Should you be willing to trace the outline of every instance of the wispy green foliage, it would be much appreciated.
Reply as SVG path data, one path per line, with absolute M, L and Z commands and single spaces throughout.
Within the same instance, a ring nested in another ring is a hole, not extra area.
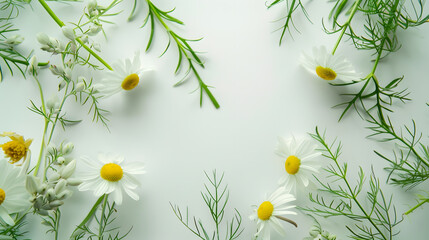
M 0 239 L 22 240 L 24 239 L 24 237 L 27 233 L 27 231 L 23 229 L 27 223 L 28 222 L 24 221 L 25 217 L 26 214 L 15 214 L 15 223 L 13 226 L 7 225 L 0 221 Z
M 421 143 L 422 134 L 418 132 L 415 121 L 412 121 L 412 126 L 404 126 L 404 129 L 396 130 L 388 117 L 387 124 L 384 124 L 375 118 L 371 118 L 368 122 L 372 125 L 369 127 L 373 132 L 370 136 L 375 138 L 380 141 L 387 142 L 394 142 L 398 147 L 393 152 L 393 156 L 388 156 L 377 151 L 375 151 L 376 154 L 385 160 L 389 162 L 390 166 L 385 169 L 389 171 L 389 179 L 392 184 L 399 185 L 403 187 L 413 187 L 425 181 L 429 178 L 429 147 Z
M 234 209 L 234 216 L 231 220 L 226 222 L 225 229 L 222 234 L 221 230 L 226 208 L 229 198 L 229 193 L 227 186 L 221 187 L 224 176 L 224 173 L 219 177 L 214 170 L 211 177 L 205 171 L 205 174 L 210 184 L 207 186 L 205 183 L 205 192 L 201 192 L 202 197 L 211 214 L 214 225 L 214 229 L 210 231 L 206 225 L 201 220 L 194 217 L 190 220 L 189 218 L 188 207 L 186 210 L 186 215 L 183 215 L 179 207 L 170 203 L 172 209 L 177 217 L 183 225 L 200 239 L 207 240 L 217 240 L 221 239 L 230 240 L 237 239 L 241 234 L 243 230 L 241 228 L 242 218 L 237 209 Z M 222 237 L 223 233 L 226 237 Z
M 70 238 L 75 240 L 86 239 L 91 240 L 95 239 L 100 240 L 120 240 L 125 238 L 129 233 L 131 229 L 127 232 L 125 234 L 121 234 L 118 227 L 114 227 L 114 223 L 115 219 L 114 215 L 117 211 L 115 208 L 115 203 L 110 203 L 108 200 L 108 195 L 103 195 L 98 199 L 89 213 L 81 224 L 77 226 Z M 95 219 L 94 227 L 91 224 L 91 220 Z
M 334 54 L 344 35 L 347 35 L 352 41 L 357 49 L 372 51 L 375 57 L 372 69 L 366 77 L 346 84 L 335 84 L 336 86 L 353 85 L 360 85 L 361 89 L 355 93 L 343 94 L 349 97 L 349 100 L 339 105 L 344 107 L 344 110 L 340 117 L 341 120 L 352 107 L 359 113 L 365 112 L 370 114 L 374 111 L 382 123 L 384 124 L 386 120 L 384 116 L 386 112 L 392 112 L 391 106 L 395 102 L 405 102 L 409 100 L 406 89 L 397 89 L 404 77 L 398 77 L 384 84 L 376 77 L 376 71 L 381 60 L 390 53 L 397 51 L 401 45 L 398 38 L 397 33 L 398 28 L 406 29 L 418 26 L 424 23 L 429 19 L 429 15 L 423 15 L 423 2 L 420 0 L 407 2 L 399 0 L 355 0 L 353 4 L 346 0 L 337 0 L 331 11 L 330 16 L 333 22 L 333 29 L 330 30 L 325 27 L 325 31 L 330 34 L 341 32 L 332 53 Z M 355 28 L 352 27 L 352 21 L 355 14 L 360 14 L 366 18 L 365 24 L 355 24 Z M 339 23 L 338 19 L 341 14 L 349 14 L 348 20 L 344 23 Z M 355 29 L 363 29 L 363 33 L 359 34 Z M 344 10 L 348 4 L 350 6 L 346 12 Z
M 330 217 L 343 216 L 353 220 L 354 224 L 345 226 L 349 232 L 352 239 L 371 240 L 377 239 L 386 240 L 391 240 L 398 232 L 395 228 L 399 222 L 397 219 L 395 207 L 393 206 L 392 197 L 386 197 L 381 188 L 380 184 L 373 171 L 369 177 L 369 181 L 366 181 L 365 173 L 363 169 L 359 168 L 357 183 L 351 184 L 356 180 L 351 180 L 348 174 L 348 167 L 347 163 L 340 163 L 339 159 L 342 146 L 340 142 L 333 141 L 331 144 L 327 142 L 324 133 L 322 136 L 316 127 L 315 133 L 310 135 L 322 145 L 321 150 L 324 157 L 330 160 L 331 164 L 324 168 L 325 172 L 329 174 L 327 179 L 315 177 L 319 184 L 319 189 L 322 193 L 313 194 L 309 194 L 310 201 L 316 206 L 303 207 L 302 210 L 324 217 Z M 365 189 L 369 187 L 367 191 Z
M 204 64 L 200 58 L 199 53 L 192 48 L 190 44 L 192 42 L 202 40 L 200 39 L 190 39 L 182 37 L 171 28 L 171 25 L 185 25 L 182 21 L 172 16 L 171 13 L 175 10 L 165 11 L 160 9 L 149 0 L 146 0 L 148 11 L 147 15 L 142 26 L 143 27 L 150 23 L 150 36 L 147 44 L 146 51 L 148 51 L 152 44 L 156 26 L 156 20 L 167 34 L 169 38 L 169 41 L 166 48 L 161 56 L 165 54 L 171 46 L 172 40 L 178 52 L 178 62 L 175 70 L 175 74 L 179 73 L 181 69 L 186 68 L 185 74 L 181 80 L 174 85 L 179 86 L 188 80 L 191 74 L 193 74 L 198 82 L 200 93 L 200 106 L 202 106 L 204 93 L 208 96 L 212 103 L 218 109 L 220 106 L 216 99 L 210 91 L 211 86 L 207 85 L 202 79 L 196 68 L 205 68 Z
M 269 9 L 274 6 L 278 5 L 283 2 L 285 2 L 286 6 L 286 11 L 287 13 L 285 17 L 278 20 L 280 21 L 284 19 L 286 20 L 281 28 L 281 34 L 279 42 L 279 45 L 281 45 L 283 39 L 285 35 L 285 34 L 287 30 L 292 37 L 291 28 L 292 26 L 298 33 L 299 31 L 294 24 L 293 15 L 297 9 L 300 9 L 307 19 L 311 22 L 311 21 L 307 12 L 301 0 L 275 0 L 267 6 L 268 8 Z

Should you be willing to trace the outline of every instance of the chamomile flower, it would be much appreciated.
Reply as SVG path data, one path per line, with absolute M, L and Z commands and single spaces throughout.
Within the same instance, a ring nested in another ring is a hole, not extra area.
M 308 187 L 312 174 L 317 173 L 320 167 L 316 162 L 316 158 L 321 153 L 316 151 L 317 145 L 313 144 L 309 139 L 296 139 L 293 137 L 286 139 L 282 137 L 278 137 L 278 144 L 275 151 L 278 155 L 282 157 L 282 162 L 284 162 L 285 169 L 285 173 L 279 181 L 279 184 L 285 186 L 288 191 L 295 192 L 298 184 L 304 187 Z
M 19 161 L 23 158 L 24 158 L 24 162 L 26 160 L 28 152 L 30 151 L 29 148 L 32 142 L 32 139 L 29 139 L 25 140 L 23 136 L 20 135 L 13 132 L 5 132 L 1 134 L 0 133 L 0 137 L 9 137 L 11 141 L 4 143 L 5 144 L 0 144 L 0 146 L 3 150 L 7 158 L 8 157 L 9 158 L 9 162 L 13 164 Z
M 123 164 L 124 157 L 113 154 L 99 154 L 98 161 L 93 161 L 87 158 L 82 158 L 87 164 L 91 171 L 81 178 L 83 182 L 77 187 L 81 191 L 94 190 L 94 195 L 98 197 L 104 194 L 111 194 L 116 204 L 120 205 L 122 202 L 122 188 L 133 200 L 138 200 L 139 196 L 134 191 L 140 184 L 135 175 L 144 173 L 143 166 L 141 163 Z
M 254 236 L 260 238 L 263 240 L 270 240 L 271 228 L 272 228 L 284 236 L 285 232 L 279 220 L 285 221 L 297 226 L 295 222 L 287 218 L 283 217 L 283 215 L 296 215 L 296 212 L 290 210 L 296 207 L 293 205 L 289 205 L 290 202 L 296 200 L 294 196 L 288 193 L 284 187 L 280 187 L 274 192 L 264 201 L 258 206 L 254 209 L 254 213 L 248 218 L 257 222 L 257 232 Z
M 9 214 L 18 213 L 27 210 L 31 204 L 28 200 L 30 196 L 27 191 L 25 185 L 25 181 L 26 175 L 20 173 L 20 168 L 8 163 L 6 159 L 0 159 L 0 219 L 4 221 L 7 225 L 14 225 L 14 221 Z
M 95 85 L 95 89 L 99 91 L 102 94 L 107 97 L 122 91 L 129 91 L 133 89 L 138 85 L 140 81 L 142 76 L 143 70 L 141 66 L 141 62 L 139 57 L 139 53 L 136 53 L 133 60 L 127 59 L 124 62 L 113 65 L 114 72 L 109 72 L 107 77 L 106 77 L 99 83 Z
M 311 73 L 323 79 L 333 83 L 344 82 L 350 82 L 358 80 L 359 78 L 352 65 L 349 61 L 342 57 L 333 55 L 327 52 L 326 48 L 323 45 L 319 48 L 313 47 L 313 56 L 308 56 L 307 54 L 303 53 L 301 57 L 301 63 L 303 67 Z

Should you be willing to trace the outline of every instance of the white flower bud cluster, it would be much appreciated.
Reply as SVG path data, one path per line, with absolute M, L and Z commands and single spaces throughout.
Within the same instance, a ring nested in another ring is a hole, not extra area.
M 51 53 L 56 54 L 64 52 L 65 48 L 65 46 L 63 43 L 56 39 L 52 37 L 49 37 L 47 34 L 43 33 L 39 33 L 38 35 L 37 33 L 37 38 L 38 42 L 42 45 L 41 48 L 43 50 Z
M 311 227 L 309 233 L 310 237 L 307 237 L 302 240 L 336 240 L 336 235 L 332 234 L 325 230 L 322 230 L 320 226 L 319 225 L 315 225 Z
M 105 9 L 105 7 L 98 5 L 97 1 L 95 0 L 91 0 L 88 2 L 87 9 L 87 14 L 92 24 L 91 25 L 89 28 L 89 30 L 87 33 L 88 35 L 93 36 L 97 35 L 102 29 L 102 24 L 97 19 L 101 12 L 101 11 Z
M 62 143 L 57 147 L 52 141 L 47 147 L 47 152 L 51 155 L 53 164 L 61 166 L 69 164 L 69 163 L 74 159 L 70 157 L 70 155 L 74 149 L 74 146 L 72 142 Z
M 12 36 L 7 38 L 2 41 L 3 44 L 7 45 L 12 48 L 13 47 L 20 44 L 24 41 L 24 37 L 23 37 L 19 35 L 14 35 Z
M 72 195 L 72 191 L 66 188 L 70 186 L 78 186 L 81 182 L 80 180 L 75 178 L 71 178 L 75 170 L 76 166 L 76 160 L 72 160 L 67 164 L 62 165 L 57 172 L 54 172 L 47 180 L 43 181 L 39 178 L 28 174 L 26 181 L 26 187 L 28 192 L 32 195 L 30 201 L 33 205 L 34 210 L 38 213 L 45 216 L 49 214 L 48 210 L 54 210 L 58 207 L 64 204 L 64 200 L 68 198 Z

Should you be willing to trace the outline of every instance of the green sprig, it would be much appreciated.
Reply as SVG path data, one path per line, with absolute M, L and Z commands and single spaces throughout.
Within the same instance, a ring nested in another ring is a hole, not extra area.
M 344 216 L 353 220 L 354 226 L 345 226 L 351 234 L 350 238 L 357 239 L 369 239 L 392 240 L 394 236 L 398 233 L 394 228 L 399 223 L 396 218 L 396 212 L 392 202 L 392 197 L 386 197 L 381 188 L 380 184 L 373 171 L 370 176 L 369 185 L 369 190 L 362 194 L 366 185 L 365 174 L 362 168 L 359 168 L 357 184 L 353 185 L 348 174 L 348 167 L 347 163 L 341 164 L 339 161 L 342 145 L 336 142 L 328 143 L 325 139 L 325 134 L 321 135 L 317 127 L 314 134 L 310 134 L 313 138 L 321 144 L 322 155 L 331 161 L 330 165 L 324 169 L 329 175 L 330 182 L 325 182 L 322 178 L 315 177 L 320 186 L 319 188 L 324 194 L 309 194 L 310 201 L 316 205 L 313 207 L 303 207 L 301 209 L 319 216 L 326 217 Z M 330 197 L 333 200 L 327 200 L 325 195 Z
M 286 2 L 287 9 L 286 10 L 287 13 L 285 17 L 279 20 L 285 19 L 285 22 L 281 28 L 282 30 L 279 42 L 280 46 L 285 35 L 285 34 L 287 30 L 292 37 L 291 30 L 291 25 L 298 33 L 299 31 L 296 27 L 293 20 L 293 15 L 298 8 L 301 9 L 301 10 L 309 22 L 311 22 L 311 21 L 308 14 L 301 1 L 302 0 L 275 0 L 267 6 L 269 10 L 272 7 L 277 5 L 282 2 Z
M 169 37 L 169 41 L 166 48 L 161 56 L 165 54 L 171 45 L 170 44 L 172 40 L 175 43 L 179 56 L 177 65 L 175 70 L 175 74 L 178 74 L 180 69 L 185 67 L 186 64 L 187 69 L 183 78 L 173 86 L 178 86 L 187 81 L 191 73 L 193 73 L 197 80 L 199 85 L 200 95 L 200 106 L 202 106 L 203 100 L 203 92 L 208 96 L 215 108 L 219 108 L 220 106 L 216 99 L 210 90 L 211 86 L 207 85 L 202 79 L 196 68 L 198 67 L 203 68 L 205 67 L 198 54 L 190 45 L 190 42 L 202 40 L 200 39 L 189 39 L 182 37 L 170 28 L 169 24 L 185 25 L 182 21 L 172 16 L 171 13 L 175 10 L 164 11 L 155 6 L 150 0 L 146 0 L 148 8 L 148 14 L 143 23 L 142 27 L 146 26 L 150 21 L 150 36 L 147 44 L 146 51 L 148 51 L 152 44 L 155 31 L 155 21 L 159 22 Z
M 215 169 L 210 177 L 205 171 L 205 174 L 210 184 L 208 185 L 204 185 L 206 191 L 200 193 L 211 214 L 214 225 L 214 229 L 211 233 L 201 220 L 197 219 L 196 217 L 192 217 L 192 222 L 189 221 L 189 217 L 188 208 L 186 208 L 186 215 L 183 215 L 179 207 L 170 203 L 172 210 L 176 216 L 184 226 L 200 239 L 207 240 L 220 240 L 222 234 L 220 229 L 225 215 L 226 206 L 229 199 L 229 191 L 227 190 L 227 186 L 221 187 L 224 176 L 224 174 L 222 174 L 219 179 Z M 243 230 L 241 227 L 242 219 L 240 214 L 237 209 L 234 209 L 234 216 L 230 221 L 226 223 L 225 237 L 221 239 L 230 240 L 237 239 L 241 234 Z

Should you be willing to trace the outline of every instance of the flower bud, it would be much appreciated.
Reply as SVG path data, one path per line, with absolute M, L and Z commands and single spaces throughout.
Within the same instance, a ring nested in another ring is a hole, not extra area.
M 81 184 L 82 182 L 83 181 L 77 178 L 68 178 L 67 181 L 68 185 L 71 186 L 77 186 Z
M 57 195 L 65 190 L 66 190 L 67 181 L 64 179 L 60 179 L 56 185 L 55 188 L 55 192 Z
M 64 155 L 70 154 L 73 151 L 74 147 L 74 146 L 72 142 L 71 142 L 67 143 L 67 144 L 63 146 L 62 151 Z
M 43 45 L 49 45 L 50 43 L 50 39 L 48 35 L 44 33 L 38 33 L 36 37 L 38 42 Z
M 49 69 L 50 69 L 53 74 L 59 76 L 64 75 L 64 70 L 62 66 L 50 65 Z
M 55 172 L 51 174 L 48 180 L 50 182 L 54 182 L 60 179 L 61 175 L 56 172 Z
M 70 197 L 71 197 L 72 193 L 72 191 L 68 190 L 64 190 L 64 191 L 58 194 L 57 195 L 57 199 L 62 200 L 66 199 Z
M 64 36 L 68 38 L 69 40 L 74 41 L 75 39 L 75 34 L 73 28 L 72 28 L 68 26 L 63 26 L 62 28 L 62 32 Z
M 65 81 L 61 81 L 58 86 L 58 91 L 62 90 L 64 88 L 66 84 L 66 82 Z
M 5 39 L 4 43 L 8 45 L 13 47 L 14 46 L 18 45 L 24 41 L 24 38 L 22 36 L 18 35 L 14 35 L 10 37 L 6 39 Z
M 59 99 L 57 95 L 54 95 L 52 96 L 48 99 L 46 103 L 46 107 L 52 112 L 53 112 L 59 108 L 60 103 Z
M 75 90 L 76 92 L 80 92 L 84 90 L 85 88 L 85 83 L 84 82 L 80 82 L 76 85 Z
M 61 165 L 65 163 L 65 158 L 63 157 L 58 157 L 57 162 Z
M 88 12 L 90 12 L 96 9 L 97 5 L 97 1 L 95 0 L 91 0 L 88 2 L 87 9 L 88 7 Z
M 88 35 L 93 36 L 97 34 L 101 31 L 102 27 L 101 25 L 97 25 L 95 24 L 91 26 L 89 30 Z
M 47 190 L 46 197 L 49 202 L 54 201 L 56 198 L 56 194 L 54 189 L 52 188 L 51 188 Z
M 49 203 L 49 204 L 51 208 L 55 208 L 60 206 L 64 204 L 64 202 L 60 200 L 56 200 Z
M 29 73 L 35 76 L 38 74 L 39 66 L 38 68 L 38 63 L 37 59 L 35 55 L 33 55 L 30 60 L 29 62 L 29 66 L 28 69 Z
M 52 155 L 54 155 L 56 150 L 56 145 L 52 142 L 50 142 L 47 147 L 47 152 Z
M 65 179 L 69 178 L 74 172 L 76 167 L 76 160 L 72 160 L 71 162 L 66 165 L 67 166 L 63 168 L 61 172 L 61 177 Z

